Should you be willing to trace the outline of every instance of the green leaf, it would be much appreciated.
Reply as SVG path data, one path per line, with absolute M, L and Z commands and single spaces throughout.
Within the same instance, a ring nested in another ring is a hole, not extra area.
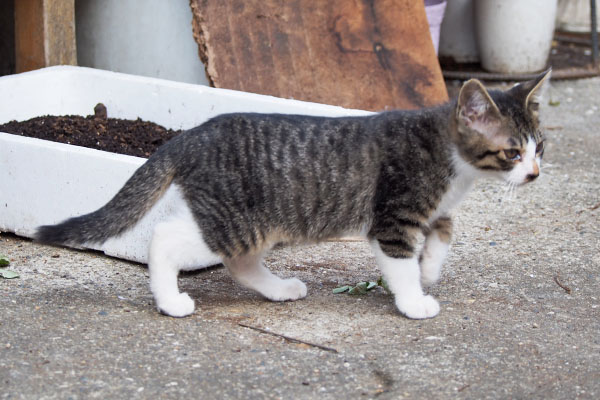
M 550 100 L 548 103 L 550 106 L 555 107 L 560 105 L 560 101 Z
M 391 294 L 391 290 L 390 290 L 388 285 L 382 275 L 378 280 L 377 283 L 379 286 L 383 287 L 386 292 L 390 294 Z
M 355 287 L 351 288 L 348 292 L 348 294 L 353 295 L 362 295 L 367 293 L 368 282 L 359 282 Z
M 0 267 L 4 267 L 9 265 L 10 263 L 10 262 L 6 256 L 1 254 L 0 255 Z
M 344 286 L 333 289 L 333 293 L 336 294 L 342 293 L 350 290 L 352 287 L 348 285 L 347 285 L 345 286 Z
M 361 295 L 366 294 L 366 290 L 363 289 L 358 286 L 354 286 L 356 287 L 352 287 L 348 292 L 349 295 Z
M 19 278 L 19 274 L 13 271 L 8 270 L 3 268 L 0 268 L 0 277 L 4 278 L 5 279 L 10 279 Z
M 342 293 L 346 292 L 351 295 L 363 295 L 380 285 L 381 277 L 380 280 L 376 282 L 370 281 L 359 282 L 355 286 L 347 285 L 333 289 L 334 294 Z

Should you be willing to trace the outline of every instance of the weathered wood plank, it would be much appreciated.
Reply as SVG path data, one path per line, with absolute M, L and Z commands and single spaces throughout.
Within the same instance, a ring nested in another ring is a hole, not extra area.
M 447 93 L 430 35 L 423 2 L 408 0 L 331 0 L 327 2 L 312 0 L 190 0 L 194 18 L 194 35 L 199 45 L 199 54 L 206 66 L 209 80 L 214 86 L 251 92 L 370 110 L 379 110 L 393 108 L 417 108 L 437 104 L 447 100 Z
M 16 72 L 22 72 L 54 65 L 77 65 L 76 48 L 74 0 L 19 0 L 14 3 L 15 13 L 15 44 Z

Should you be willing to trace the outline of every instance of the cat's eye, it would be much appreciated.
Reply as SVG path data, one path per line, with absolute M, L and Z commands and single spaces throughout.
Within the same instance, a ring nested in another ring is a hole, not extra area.
M 503 150 L 505 157 L 509 160 L 513 161 L 517 161 L 521 159 L 521 155 L 519 150 L 515 149 L 507 149 Z
M 536 155 L 540 155 L 543 154 L 544 148 L 544 141 L 542 141 L 538 143 L 536 147 Z

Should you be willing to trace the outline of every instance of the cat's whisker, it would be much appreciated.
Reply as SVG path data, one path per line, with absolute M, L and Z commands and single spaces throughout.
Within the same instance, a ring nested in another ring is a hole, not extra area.
M 508 182 L 506 188 L 505 186 L 505 191 L 502 200 L 502 202 L 507 202 L 507 203 L 511 202 L 515 199 L 516 189 L 517 185 L 516 184 L 512 182 Z
M 514 182 L 512 185 L 511 194 L 511 200 L 516 200 L 517 196 L 517 186 Z
M 553 172 L 552 169 L 555 166 L 541 166 L 539 169 L 541 174 L 542 173 L 543 173 L 551 176 Z
M 504 189 L 504 192 L 501 201 L 503 203 L 507 202 L 509 200 L 509 196 L 511 188 L 511 184 L 512 183 L 508 182 Z

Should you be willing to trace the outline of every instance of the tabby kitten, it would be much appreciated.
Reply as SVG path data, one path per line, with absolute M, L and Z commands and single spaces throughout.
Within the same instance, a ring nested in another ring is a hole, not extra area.
M 112 200 L 95 212 L 67 220 L 57 225 L 40 227 L 36 238 L 43 242 L 77 246 L 86 243 L 100 243 L 129 229 L 146 214 L 170 186 L 179 194 L 180 209 L 168 220 L 155 226 L 149 252 L 150 285 L 159 311 L 174 317 L 185 317 L 194 311 L 194 300 L 178 290 L 177 277 L 180 270 L 190 270 L 221 260 L 238 282 L 274 301 L 296 300 L 307 296 L 307 287 L 299 279 L 279 279 L 262 264 L 264 254 L 276 243 L 316 242 L 349 233 L 362 232 L 370 241 L 380 269 L 394 295 L 397 308 L 407 317 L 417 319 L 434 317 L 439 311 L 438 301 L 423 292 L 422 286 L 436 282 L 451 239 L 451 211 L 465 195 L 478 177 L 488 176 L 501 178 L 513 185 L 521 185 L 537 178 L 544 147 L 544 137 L 538 120 L 539 94 L 551 73 L 546 72 L 533 81 L 518 85 L 507 91 L 487 91 L 478 80 L 470 80 L 464 84 L 457 99 L 442 106 L 416 111 L 390 111 L 367 116 L 334 118 L 296 115 L 241 113 L 221 115 L 176 137 L 163 146 L 140 167 Z M 415 247 L 420 232 L 426 235 L 424 247 L 418 257 Z

